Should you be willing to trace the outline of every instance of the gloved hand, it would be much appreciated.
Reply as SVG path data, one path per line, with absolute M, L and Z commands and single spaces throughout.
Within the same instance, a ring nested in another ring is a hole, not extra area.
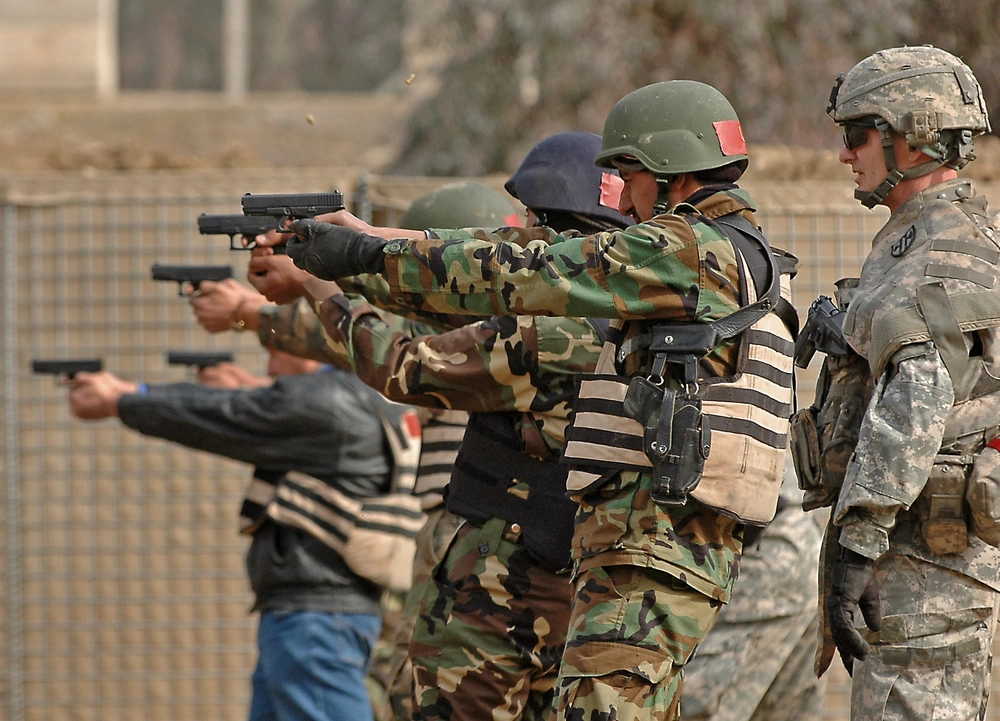
M 825 601 L 832 636 L 848 673 L 852 675 L 854 659 L 863 660 L 871 650 L 869 645 L 854 627 L 854 613 L 859 607 L 867 627 L 873 631 L 879 631 L 881 626 L 880 604 L 877 584 L 874 575 L 874 560 L 842 547 L 839 557 L 834 563 L 832 569 L 832 585 L 830 594 Z
M 296 234 L 287 242 L 287 253 L 296 266 L 323 280 L 334 280 L 364 273 L 381 273 L 385 268 L 383 251 L 386 241 L 348 228 L 310 219 L 292 221 L 288 228 Z

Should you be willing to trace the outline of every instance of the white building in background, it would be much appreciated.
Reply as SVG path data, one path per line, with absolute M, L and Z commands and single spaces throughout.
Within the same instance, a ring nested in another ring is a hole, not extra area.
M 118 0 L 0 0 L 0 91 L 47 91 L 72 92 L 109 97 L 116 95 L 119 87 L 118 42 Z M 224 91 L 233 99 L 241 99 L 248 91 L 249 69 L 249 0 L 224 0 L 223 22 L 224 53 L 223 64 Z
M 64 91 L 106 95 L 114 95 L 118 87 L 117 42 L 117 0 L 0 0 L 0 91 Z

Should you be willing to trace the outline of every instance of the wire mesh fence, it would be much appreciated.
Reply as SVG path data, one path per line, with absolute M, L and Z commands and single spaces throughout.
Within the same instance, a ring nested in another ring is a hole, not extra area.
M 69 417 L 65 391 L 50 377 L 30 373 L 32 358 L 102 358 L 105 368 L 127 379 L 153 383 L 188 380 L 185 371 L 165 365 L 167 350 L 228 350 L 248 369 L 263 374 L 265 357 L 253 333 L 205 334 L 173 286 L 150 281 L 151 263 L 233 264 L 239 278 L 247 255 L 229 251 L 227 239 L 200 237 L 194 221 L 201 212 L 239 213 L 239 193 L 345 190 L 351 208 L 391 226 L 414 197 L 443 180 L 359 178 L 345 172 L 305 174 L 300 171 L 246 178 L 178 173 L 106 178 L 34 175 L 8 181 L 2 232 L 3 377 L 2 460 L 6 512 L 0 521 L 0 568 L 6 592 L 0 610 L 0 718 L 15 721 L 67 721 L 132 719 L 202 721 L 245 718 L 253 664 L 255 623 L 243 562 L 246 540 L 237 534 L 237 511 L 251 470 L 246 466 L 134 434 L 114 420 L 83 422 Z M 815 202 L 795 207 L 766 202 L 758 218 L 773 243 L 800 257 L 793 302 L 802 314 L 819 293 L 831 293 L 833 280 L 857 273 L 871 238 L 886 217 L 857 206 L 824 204 L 818 188 Z M 830 675 L 825 719 L 847 719 L 849 680 L 838 667 Z M 811 401 L 812 375 L 801 375 L 800 400 Z

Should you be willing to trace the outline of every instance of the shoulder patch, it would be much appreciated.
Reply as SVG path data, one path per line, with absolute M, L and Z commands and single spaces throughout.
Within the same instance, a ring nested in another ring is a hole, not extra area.
M 916 235 L 916 229 L 914 225 L 911 225 L 897 241 L 893 243 L 890 250 L 892 257 L 898 258 L 902 256 L 909 250 L 913 243 Z

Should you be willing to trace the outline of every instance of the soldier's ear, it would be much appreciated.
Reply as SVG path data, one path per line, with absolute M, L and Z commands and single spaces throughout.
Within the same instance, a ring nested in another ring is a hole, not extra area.
M 916 166 L 932 160 L 932 158 L 918 148 L 910 146 L 906 141 L 905 137 L 898 133 L 892 130 L 894 137 L 894 149 L 897 164 L 901 170 Z

